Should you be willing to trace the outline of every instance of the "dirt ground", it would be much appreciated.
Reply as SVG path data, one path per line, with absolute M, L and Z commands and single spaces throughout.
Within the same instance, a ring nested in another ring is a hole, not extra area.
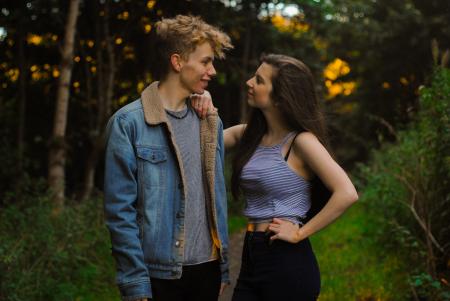
M 219 297 L 219 301 L 231 301 L 232 296 L 234 287 L 240 270 L 241 255 L 243 244 L 243 239 L 245 234 L 245 230 L 232 234 L 229 238 L 229 250 L 230 270 L 231 286 L 227 287 L 223 295 Z

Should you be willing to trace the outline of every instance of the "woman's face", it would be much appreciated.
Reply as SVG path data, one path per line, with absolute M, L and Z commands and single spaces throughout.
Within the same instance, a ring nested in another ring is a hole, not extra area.
M 271 79 L 274 71 L 272 66 L 263 62 L 259 67 L 255 73 L 255 75 L 246 82 L 248 88 L 247 99 L 250 106 L 264 110 L 275 106 L 270 96 L 272 91 L 272 83 Z

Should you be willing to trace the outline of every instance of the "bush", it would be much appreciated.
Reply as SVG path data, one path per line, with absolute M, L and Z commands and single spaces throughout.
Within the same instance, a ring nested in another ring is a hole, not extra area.
M 406 130 L 397 133 L 397 140 L 395 144 L 387 144 L 373 153 L 373 158 L 369 164 L 359 166 L 359 180 L 364 192 L 362 199 L 369 207 L 372 214 L 377 215 L 385 227 L 379 230 L 380 237 L 392 247 L 401 252 L 410 267 L 410 280 L 412 291 L 418 299 L 423 298 L 427 300 L 450 300 L 449 288 L 447 280 L 449 275 L 448 267 L 450 242 L 450 166 L 450 69 L 439 68 L 434 71 L 430 87 L 421 89 L 420 94 L 420 110 L 415 120 Z
M 27 300 L 108 300 L 118 299 L 115 287 L 114 280 L 115 267 L 110 254 L 110 240 L 103 218 L 102 201 L 98 199 L 87 201 L 81 204 L 68 203 L 63 212 L 57 215 L 52 213 L 52 207 L 48 197 L 43 196 L 39 197 L 35 196 L 7 206 L 0 212 L 0 300 L 10 301 Z

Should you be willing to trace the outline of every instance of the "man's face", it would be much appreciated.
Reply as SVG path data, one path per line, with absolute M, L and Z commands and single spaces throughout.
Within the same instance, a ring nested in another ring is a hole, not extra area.
M 210 80 L 216 75 L 216 71 L 213 65 L 214 58 L 214 54 L 213 50 L 211 46 L 207 41 L 203 43 L 198 45 L 194 51 L 195 52 L 190 53 L 187 60 L 181 59 L 180 77 L 181 85 L 192 93 L 202 94 L 207 87 Z

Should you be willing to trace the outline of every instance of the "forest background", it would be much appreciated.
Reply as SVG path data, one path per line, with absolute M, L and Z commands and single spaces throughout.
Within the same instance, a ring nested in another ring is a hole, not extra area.
M 299 58 L 312 69 L 326 114 L 334 153 L 341 166 L 350 172 L 361 196 L 360 202 L 336 224 L 313 239 L 322 269 L 324 286 L 320 300 L 450 300 L 449 278 L 450 216 L 450 73 L 448 67 L 450 40 L 450 3 L 444 0 L 308 0 L 286 1 L 242 0 L 161 0 L 157 1 L 105 0 L 57 0 L 11 1 L 1 0 L 0 8 L 0 300 L 117 300 L 109 237 L 104 225 L 102 207 L 103 147 L 105 125 L 111 114 L 124 105 L 138 98 L 142 90 L 154 80 L 154 69 L 157 64 L 152 33 L 156 21 L 179 14 L 197 15 L 228 32 L 235 47 L 224 61 L 216 61 L 217 76 L 209 88 L 226 128 L 245 120 L 247 111 L 245 82 L 255 71 L 262 53 L 281 53 Z M 230 231 L 238 231 L 244 222 L 240 216 L 243 201 L 229 199 Z

